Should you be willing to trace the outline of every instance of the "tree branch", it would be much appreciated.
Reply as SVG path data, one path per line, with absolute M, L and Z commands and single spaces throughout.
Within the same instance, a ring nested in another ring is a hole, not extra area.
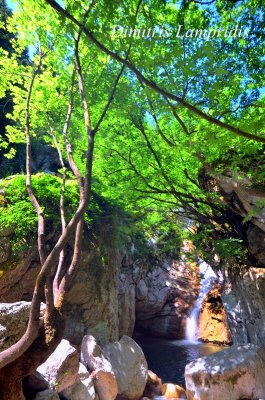
M 161 95 L 175 101 L 196 115 L 207 121 L 212 124 L 229 131 L 239 136 L 244 137 L 250 140 L 259 141 L 257 142 L 265 143 L 265 138 L 244 131 L 219 120 L 207 114 L 186 101 L 178 96 L 168 92 L 164 89 L 160 87 L 154 82 L 145 77 L 136 67 L 127 60 L 122 57 L 113 51 L 109 49 L 95 38 L 93 34 L 85 27 L 83 23 L 79 21 L 72 15 L 66 10 L 59 5 L 56 1 L 52 0 L 44 0 L 49 4 L 57 11 L 62 15 L 69 19 L 81 29 L 89 40 L 97 47 L 106 54 L 110 56 L 117 61 L 125 65 L 144 83 L 149 87 Z

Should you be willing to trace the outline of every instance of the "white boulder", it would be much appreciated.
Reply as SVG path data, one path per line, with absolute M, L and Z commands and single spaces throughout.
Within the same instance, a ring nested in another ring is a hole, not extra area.
M 76 382 L 78 378 L 79 362 L 79 355 L 78 351 L 74 347 L 70 345 L 69 341 L 63 339 L 60 343 L 55 350 L 46 361 L 45 363 L 38 367 L 37 371 L 44 376 L 44 377 L 49 383 L 51 388 L 57 392 L 60 392 L 72 385 Z
M 109 360 L 113 368 L 118 384 L 118 392 L 121 396 L 130 400 L 138 400 L 143 394 L 148 376 L 148 370 L 147 363 L 142 350 L 138 344 L 131 338 L 127 336 L 123 336 L 120 340 L 121 341 L 108 344 L 102 347 L 104 353 Z
M 118 393 L 118 387 L 116 379 L 111 363 L 107 359 L 102 353 L 101 348 L 97 344 L 95 338 L 92 336 L 86 335 L 83 339 L 81 346 L 81 360 L 84 365 L 91 371 L 94 379 L 94 385 L 96 392 L 99 396 L 100 400 L 114 400 Z
M 197 400 L 237 400 L 242 398 L 261 399 L 265 399 L 265 349 L 252 344 L 248 344 L 243 346 L 236 345 L 209 356 L 200 358 L 191 363 L 186 366 L 185 373 L 186 387 L 190 394 Z

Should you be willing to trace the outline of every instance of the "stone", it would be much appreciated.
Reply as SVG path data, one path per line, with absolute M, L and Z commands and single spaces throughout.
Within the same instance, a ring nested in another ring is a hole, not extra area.
M 219 289 L 216 287 L 210 291 L 203 303 L 201 311 L 199 315 L 198 324 L 198 330 L 197 339 L 205 342 L 209 342 L 221 344 L 231 344 L 232 340 L 230 330 L 228 326 L 227 315 L 223 306 L 222 301 L 220 295 Z
M 60 400 L 59 396 L 58 395 L 55 391 L 48 389 L 37 393 L 33 400 Z
M 38 367 L 37 371 L 44 376 L 44 377 L 49 383 L 51 388 L 57 392 L 60 392 L 67 388 L 71 386 L 76 382 L 78 378 L 79 362 L 79 354 L 75 347 L 70 345 L 69 341 L 63 339 L 60 343 L 55 350 L 46 361 L 45 363 Z
M 96 390 L 101 400 L 114 400 L 118 393 L 118 387 L 115 375 L 112 366 L 110 362 L 104 355 L 100 347 L 96 342 L 95 338 L 90 335 L 86 335 L 83 339 L 81 346 L 81 361 L 89 370 L 93 371 L 94 385 Z
M 138 400 L 143 394 L 148 378 L 148 370 L 147 363 L 142 350 L 138 344 L 131 338 L 127 336 L 123 336 L 118 342 L 111 343 L 102 347 L 102 349 L 105 355 L 109 360 L 111 364 L 117 380 L 118 386 L 118 393 L 120 395 L 128 400 Z
M 196 400 L 230 399 L 228 400 L 249 399 L 265 399 L 265 349 L 253 344 L 248 344 L 243 346 L 236 345 L 209 356 L 200 358 L 191 363 L 186 366 L 185 373 L 186 388 L 189 392 L 189 400 L 193 395 Z
M 72 285 L 66 296 L 65 313 L 65 339 L 75 344 L 80 344 L 84 335 L 91 333 L 95 335 L 100 343 L 106 343 L 118 340 L 119 336 L 118 329 L 118 297 L 119 275 L 121 255 L 117 248 L 113 246 L 112 240 L 105 240 L 111 237 L 112 221 L 105 222 L 98 227 L 95 242 L 95 246 L 91 249 L 90 242 L 85 234 L 83 245 L 79 269 Z M 31 300 L 36 278 L 40 270 L 39 256 L 36 243 L 33 247 L 18 254 L 16 258 L 11 255 L 10 260 L 6 261 L 7 265 L 5 270 L 5 274 L 0 278 L 0 287 L 1 301 L 7 303 Z M 103 245 L 106 256 L 103 261 L 100 254 Z M 74 244 L 69 242 L 69 253 L 67 250 L 67 257 L 72 252 L 70 247 Z M 56 241 L 56 233 L 54 233 L 49 242 Z M 70 262 L 67 258 L 66 262 Z
M 148 377 L 146 385 L 144 392 L 144 396 L 152 398 L 155 396 L 162 395 L 162 381 L 155 373 L 150 370 L 148 370 Z
M 186 400 L 187 398 L 185 390 L 181 387 L 181 386 L 170 383 L 165 383 L 164 385 L 163 383 L 162 390 L 163 396 L 167 399 L 175 399 Z
M 92 377 L 83 364 L 79 364 L 78 378 L 77 382 L 72 386 L 71 386 L 59 393 L 61 397 L 65 398 L 68 400 L 94 400 L 96 399 L 96 395 Z
M 30 302 L 20 301 L 22 302 L 10 303 L 0 303 L 0 346 L 1 350 L 8 348 L 20 339 L 26 330 L 31 304 Z M 42 302 L 41 307 L 41 316 L 43 316 L 45 308 L 45 306 Z

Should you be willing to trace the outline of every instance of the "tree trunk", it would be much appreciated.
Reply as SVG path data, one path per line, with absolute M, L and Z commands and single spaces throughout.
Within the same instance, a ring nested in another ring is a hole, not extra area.
M 53 313 L 48 320 L 45 319 L 39 331 L 39 336 L 23 355 L 13 362 L 7 365 L 0 370 L 0 400 L 25 400 L 23 393 L 23 379 L 27 376 L 35 372 L 38 366 L 45 362 L 55 349 L 62 339 L 64 330 L 64 321 L 61 312 L 55 308 Z

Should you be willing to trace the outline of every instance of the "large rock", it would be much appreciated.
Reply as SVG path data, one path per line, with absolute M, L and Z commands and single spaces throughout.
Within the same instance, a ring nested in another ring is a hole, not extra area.
M 51 388 L 57 392 L 60 392 L 72 385 L 76 382 L 78 378 L 79 362 L 79 354 L 75 347 L 71 346 L 67 340 L 63 339 L 57 347 L 56 349 L 50 356 L 42 365 L 38 367 L 37 371 L 44 376 L 44 377 L 49 383 Z
M 118 288 L 120 263 L 122 257 L 109 239 L 112 235 L 111 230 L 111 221 L 97 228 L 101 232 L 97 232 L 97 237 L 92 249 L 91 242 L 85 236 L 83 244 L 80 266 L 72 286 L 67 295 L 67 303 L 65 307 L 66 326 L 65 329 L 65 338 L 76 344 L 80 344 L 84 335 L 92 333 L 102 343 L 118 340 Z M 11 255 L 10 260 L 5 261 L 0 268 L 5 264 L 5 274 L 0 280 L 0 296 L 2 302 L 11 303 L 24 300 L 29 301 L 31 300 L 36 278 L 40 268 L 37 246 L 33 246 L 32 248 L 19 254 L 16 259 Z M 67 250 L 66 261 L 69 262 L 68 255 L 71 250 L 71 242 Z M 105 258 L 101 257 L 104 252 Z
M 224 309 L 220 295 L 219 288 L 217 287 L 210 291 L 205 300 L 199 316 L 198 325 L 198 339 L 203 341 L 217 343 L 230 344 L 232 340 L 230 331 L 228 327 L 227 315 Z
M 90 373 L 89 373 L 84 365 L 80 363 L 79 365 L 78 378 L 78 379 L 74 385 L 69 387 L 60 393 L 60 396 L 67 399 L 68 400 L 95 400 L 96 398 L 95 388 L 94 387 L 93 380 Z
M 233 344 L 245 344 L 249 342 L 262 346 L 265 346 L 265 299 L 264 295 L 265 291 L 265 268 L 250 268 L 246 273 L 231 276 L 226 288 L 222 295 L 222 299 L 228 318 L 228 323 L 232 334 Z
M 97 344 L 95 338 L 87 335 L 83 339 L 81 346 L 81 360 L 84 365 L 91 371 L 93 371 L 94 385 L 97 393 L 98 393 L 100 400 L 114 400 L 118 393 L 118 387 L 117 382 L 111 363 L 107 359 L 102 353 L 101 348 Z
M 0 346 L 1 350 L 9 347 L 13 344 L 19 340 L 26 330 L 31 304 L 30 302 L 20 301 L 22 302 L 10 303 L 0 303 Z M 42 302 L 41 309 L 41 314 L 43 317 L 45 306 Z
M 118 343 L 116 342 L 103 346 L 103 352 L 109 360 L 113 368 L 118 384 L 118 393 L 125 398 L 129 400 L 138 400 L 143 394 L 148 376 L 148 370 L 147 363 L 142 350 L 138 344 L 134 340 L 127 336 L 123 336 Z
M 199 400 L 220 400 L 257 399 L 265 399 L 265 349 L 252 344 L 248 344 L 244 346 L 239 346 L 235 345 L 222 351 L 209 356 L 200 358 L 186 366 L 185 373 L 186 386 L 191 396 L 194 395 L 194 399 Z

